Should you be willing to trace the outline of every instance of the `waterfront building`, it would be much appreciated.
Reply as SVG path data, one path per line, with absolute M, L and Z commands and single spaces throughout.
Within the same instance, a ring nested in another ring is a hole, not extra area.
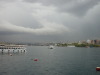
M 91 44 L 94 44 L 94 40 L 91 40 Z
M 79 40 L 78 44 L 82 44 L 81 40 L 80 42 Z
M 0 52 L 26 52 L 26 49 L 24 45 L 12 45 L 4 44 L 0 44 Z
M 87 42 L 89 44 L 91 44 L 91 40 L 88 39 Z

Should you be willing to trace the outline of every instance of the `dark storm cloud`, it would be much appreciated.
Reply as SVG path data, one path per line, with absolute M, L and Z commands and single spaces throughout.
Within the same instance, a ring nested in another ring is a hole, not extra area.
M 7 8 L 6 6 L 5 10 L 4 10 L 2 15 L 1 16 L 2 18 L 6 20 L 15 25 L 27 27 L 32 28 L 36 29 L 35 28 L 41 27 L 41 24 L 33 17 L 31 17 L 33 16 L 24 10 L 25 9 L 20 8 L 20 6 L 16 5 L 18 6 L 14 6 L 13 4 L 9 6 L 10 5 L 6 5 L 9 7 Z
M 0 1 L 9 2 L 13 1 L 15 0 L 0 0 Z
M 0 0 L 0 2 L 12 2 L 17 1 L 15 0 Z M 19 1 L 21 0 L 18 0 Z
M 43 4 L 48 6 L 49 5 L 56 5 L 54 6 L 58 5 L 57 6 L 65 4 L 73 1 L 74 0 L 22 0 L 24 1 L 32 3 L 43 3 Z
M 95 38 L 93 37 L 100 38 L 100 32 L 99 34 L 100 30 L 100 10 L 98 10 L 100 7 L 100 5 L 97 6 L 99 7 L 95 7 L 94 10 L 95 11 L 91 11 L 86 15 L 88 16 L 84 19 L 88 20 L 83 23 L 85 25 L 81 26 L 83 27 L 82 31 L 86 34 L 85 35 L 89 37 L 90 38 L 91 37 Z M 89 18 L 89 16 L 90 16 L 90 17 Z
M 27 27 L 35 29 L 38 28 L 42 27 L 40 23 L 33 17 L 31 17 L 33 16 L 29 14 L 20 10 L 20 11 L 16 9 L 12 9 L 14 10 L 11 12 L 4 11 L 6 12 L 4 13 L 8 15 L 5 15 L 4 19 L 5 19 L 15 25 Z
M 86 14 L 88 10 L 93 8 L 94 6 L 98 4 L 99 1 L 100 3 L 100 0 L 24 0 L 24 1 L 32 3 L 32 2 L 35 3 L 41 3 L 48 6 L 48 5 L 52 5 L 57 7 L 59 12 L 67 12 L 71 13 L 75 15 L 82 16 Z
M 69 40 L 75 41 L 78 40 L 85 40 L 96 37 L 100 38 L 100 29 L 99 31 L 100 25 L 100 0 L 12 0 L 1 0 L 0 3 L 0 40 L 12 41 L 21 42 L 19 41 L 30 42 L 41 42 L 45 41 L 49 42 L 52 41 L 56 42 L 61 42 L 61 41 L 65 42 Z
M 68 12 L 74 14 L 74 15 L 78 15 L 78 16 L 84 16 L 89 10 L 92 9 L 94 6 L 98 4 L 98 2 L 100 2 L 100 0 L 80 0 L 80 1 L 76 1 L 76 2 L 75 1 L 67 6 L 67 4 L 63 5 L 63 6 L 60 6 L 61 8 L 59 9 L 62 12 L 63 11 L 63 12 Z M 69 7 L 68 6 L 69 6 Z M 68 7 L 68 8 L 67 8 Z

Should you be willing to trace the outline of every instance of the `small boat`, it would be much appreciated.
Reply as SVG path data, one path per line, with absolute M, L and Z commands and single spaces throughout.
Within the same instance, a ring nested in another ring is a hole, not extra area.
M 53 49 L 55 47 L 51 45 L 50 44 L 49 49 Z
M 12 56 L 12 54 L 9 55 Z
M 66 47 L 76 47 L 73 45 L 69 45 Z

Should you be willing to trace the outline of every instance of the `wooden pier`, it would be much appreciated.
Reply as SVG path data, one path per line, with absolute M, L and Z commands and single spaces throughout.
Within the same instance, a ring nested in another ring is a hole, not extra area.
M 0 50 L 1 53 L 11 53 L 9 52 L 14 53 L 22 53 L 27 51 L 25 50 L 2 50 L 4 49 Z

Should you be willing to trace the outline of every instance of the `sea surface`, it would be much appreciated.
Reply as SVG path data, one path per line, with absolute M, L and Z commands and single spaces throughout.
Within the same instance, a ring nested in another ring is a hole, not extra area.
M 48 49 L 48 47 L 46 46 L 27 46 L 27 52 L 25 53 L 12 53 L 12 56 L 10 56 L 10 53 L 0 53 L 0 75 L 100 75 L 100 72 L 98 71 L 96 71 L 96 67 L 100 66 L 100 48 L 81 48 L 73 47 L 75 48 L 63 47 L 54 47 L 54 49 Z M 34 61 L 34 59 L 37 59 L 37 61 Z

